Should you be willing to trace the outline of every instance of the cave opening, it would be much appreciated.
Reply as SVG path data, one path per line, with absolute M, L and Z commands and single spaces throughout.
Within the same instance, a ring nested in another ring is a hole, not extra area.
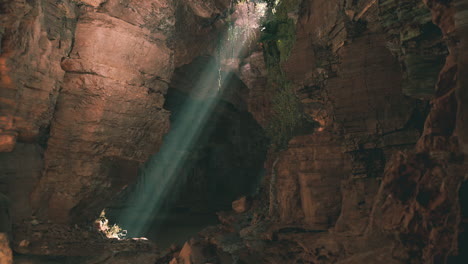
M 229 210 L 233 201 L 242 196 L 254 194 L 263 173 L 262 169 L 266 156 L 268 142 L 261 127 L 249 112 L 247 105 L 248 89 L 234 73 L 239 66 L 239 60 L 258 36 L 260 21 L 265 12 L 266 4 L 251 3 L 248 1 L 239 3 L 231 10 L 224 34 L 219 35 L 216 57 L 204 56 L 196 57 L 189 64 L 181 66 L 174 71 L 165 98 L 164 108 L 171 112 L 170 131 L 165 135 L 161 148 L 140 169 L 137 183 L 126 192 L 125 207 L 113 213 L 108 210 L 110 223 L 115 222 L 124 230 L 127 237 L 148 237 L 164 247 L 173 242 L 182 243 L 206 226 L 216 224 L 216 211 Z
M 0 0 L 0 251 L 0 263 L 202 264 L 265 263 L 391 263 L 468 264 L 468 160 L 463 145 L 467 128 L 467 87 L 464 78 L 468 24 L 468 0 L 451 1 L 343 0 L 37 0 Z
M 142 236 L 155 241 L 163 247 L 176 243 L 180 244 L 204 228 L 218 223 L 216 212 L 231 209 L 232 202 L 241 197 L 255 195 L 264 173 L 263 164 L 266 158 L 268 142 L 263 129 L 248 111 L 246 102 L 248 90 L 244 83 L 233 73 L 223 72 L 223 91 L 212 93 L 213 89 L 217 89 L 218 81 L 215 77 L 203 84 L 211 87 L 209 92 L 194 92 L 197 81 L 206 69 L 216 68 L 217 63 L 213 57 L 201 56 L 175 70 L 166 97 L 164 108 L 171 112 L 171 129 L 164 139 L 163 145 L 159 153 L 153 156 L 140 170 L 140 182 L 122 194 L 106 211 L 110 223 L 117 223 L 127 231 L 127 237 L 137 237 Z M 187 104 L 198 107 L 212 105 L 200 129 L 198 126 L 201 121 L 194 117 L 195 111 L 187 116 Z M 189 131 L 198 130 L 190 144 L 181 144 Z M 138 193 L 147 195 L 143 204 L 130 198 Z M 152 209 L 147 203 L 152 199 L 159 200 L 156 209 Z M 144 177 L 149 171 L 153 180 Z M 172 167 L 174 162 L 178 163 L 176 168 Z M 141 215 L 147 218 L 147 224 L 143 219 Z

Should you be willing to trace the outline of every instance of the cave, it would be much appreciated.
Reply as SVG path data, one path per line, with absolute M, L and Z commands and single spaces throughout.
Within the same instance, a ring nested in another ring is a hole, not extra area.
M 468 0 L 459 0 L 117 0 L 0 0 L 0 264 L 121 264 L 279 264 L 292 263 L 329 264 L 380 263 L 403 264 L 461 264 L 467 262 L 467 222 L 468 82 L 466 73 L 468 62 Z
M 206 124 L 200 130 L 199 135 L 194 141 L 194 146 L 184 146 L 176 150 L 188 153 L 182 168 L 175 175 L 178 179 L 178 183 L 169 187 L 169 194 L 165 196 L 160 209 L 151 221 L 147 229 L 140 235 L 155 240 L 158 245 L 169 247 L 173 244 L 180 244 L 206 227 L 218 224 L 216 212 L 231 210 L 232 202 L 242 197 L 250 197 L 256 194 L 264 174 L 263 162 L 265 161 L 268 141 L 262 128 L 247 110 L 245 99 L 248 94 L 247 88 L 239 78 L 232 74 L 227 73 L 225 84 L 225 91 L 215 103 L 212 111 L 208 114 Z M 198 78 L 205 69 L 216 69 L 216 61 L 211 57 L 204 56 L 194 59 L 190 64 L 184 65 L 175 70 L 165 98 L 164 109 L 171 111 L 170 124 L 177 124 L 178 119 L 184 119 L 184 105 L 190 104 L 199 105 L 207 104 L 211 95 L 207 94 L 201 96 L 193 91 Z M 110 222 L 119 222 L 119 215 L 126 212 L 122 208 L 132 195 L 141 190 L 136 183 L 130 190 L 125 191 L 109 206 L 104 209 Z M 149 159 L 142 167 L 142 171 L 152 163 L 162 160 L 174 158 L 171 152 L 161 152 Z M 179 141 L 178 135 L 169 131 L 162 143 L 172 140 Z M 127 236 L 137 236 L 132 230 L 123 223 L 122 228 L 127 229 Z M 219 83 L 215 80 L 207 84 L 217 89 Z

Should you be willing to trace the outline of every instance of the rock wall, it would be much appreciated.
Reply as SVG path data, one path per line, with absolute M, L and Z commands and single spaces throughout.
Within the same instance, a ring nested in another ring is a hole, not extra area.
M 242 211 L 220 213 L 221 226 L 208 228 L 186 243 L 182 251 L 172 250 L 160 260 L 173 263 L 375 263 L 466 263 L 466 194 L 467 166 L 465 154 L 468 150 L 467 71 L 468 2 L 464 0 L 352 0 L 304 0 L 286 2 L 297 7 L 286 15 L 295 23 L 295 42 L 288 54 L 281 54 L 281 69 L 300 101 L 303 115 L 317 124 L 313 132 L 307 130 L 291 139 L 286 149 L 269 152 L 265 167 L 267 173 L 258 195 Z M 168 111 L 164 109 L 165 96 L 175 68 L 191 62 L 197 57 L 214 53 L 229 1 L 110 0 L 0 1 L 1 21 L 0 94 L 0 191 L 8 197 L 2 200 L 2 219 L 15 222 L 13 247 L 18 253 L 40 255 L 65 255 L 72 251 L 83 257 L 96 257 L 91 250 L 79 250 L 91 237 L 103 250 L 98 255 L 110 263 L 132 259 L 132 254 L 117 255 L 95 234 L 72 228 L 70 224 L 89 223 L 110 200 L 135 180 L 138 167 L 157 150 L 170 126 Z M 238 74 L 249 90 L 245 107 L 264 129 L 275 114 L 264 53 L 257 50 L 244 58 Z M 154 262 L 160 252 L 148 255 L 148 261 Z M 9 223 L 2 224 L 2 231 L 9 232 Z M 154 252 L 149 244 L 142 252 Z
M 1 1 L 2 18 L 1 35 L 2 39 L 1 50 L 1 98 L 2 102 L 1 115 L 1 133 L 2 151 L 12 151 L 16 140 L 24 142 L 46 142 L 49 126 L 55 110 L 55 106 L 65 72 L 60 65 L 61 59 L 69 54 L 73 41 L 76 17 L 75 6 L 71 1 L 62 1 L 58 3 L 51 1 Z
M 35 187 L 31 197 L 32 205 L 23 198 L 13 203 L 15 207 L 33 208 L 34 214 L 44 220 L 66 223 L 87 221 L 96 216 L 109 199 L 135 180 L 137 168 L 152 154 L 157 151 L 163 136 L 169 129 L 169 112 L 163 109 L 164 97 L 176 63 L 180 65 L 191 61 L 198 53 L 188 54 L 180 47 L 195 37 L 216 36 L 217 25 L 204 23 L 223 12 L 228 5 L 227 1 L 212 1 L 204 9 L 191 1 L 51 1 L 40 0 L 36 1 L 1 1 L 2 20 L 1 31 L 2 40 L 1 65 L 1 96 L 2 102 L 0 132 L 1 151 L 10 153 L 4 155 L 7 160 L 15 159 L 16 146 L 31 144 L 40 148 L 37 160 L 40 164 L 2 172 L 2 183 L 7 186 L 14 180 L 10 174 L 27 179 Z M 197 49 L 199 54 L 210 53 L 213 49 L 200 42 L 198 46 L 191 42 L 190 46 Z M 32 192 L 29 184 L 16 192 L 25 194 Z M 17 213 L 18 218 L 27 217 L 32 213 Z
M 164 42 L 171 29 L 167 27 L 173 13 L 166 10 L 174 7 L 165 3 L 154 3 L 136 10 L 128 2 L 125 7 L 115 1 L 78 3 L 70 1 L 3 1 L 2 6 L 2 52 L 2 114 L 2 150 L 16 155 L 15 142 L 38 145 L 45 158 L 36 157 L 42 165 L 18 166 L 13 173 L 22 178 L 40 179 L 32 198 L 34 210 L 45 219 L 53 219 L 60 222 L 70 222 L 70 209 L 79 205 L 80 201 L 100 192 L 105 196 L 121 188 L 131 180 L 132 175 L 118 175 L 113 179 L 108 177 L 113 164 L 120 162 L 125 170 L 132 171 L 150 154 L 155 151 L 169 125 L 167 111 L 162 110 L 163 98 L 167 84 L 161 81 L 169 79 L 172 73 L 172 52 Z M 147 21 L 151 12 L 155 16 L 170 15 L 158 28 Z M 25 198 L 13 203 L 26 208 L 30 207 Z M 22 188 L 23 196 L 30 192 L 30 187 Z M 91 208 L 81 207 L 92 215 L 96 213 Z M 43 167 L 40 178 L 35 171 Z M 20 210 L 15 216 L 25 216 Z M 3 171 L 8 185 L 7 171 Z
M 0 260 L 5 264 L 11 264 L 13 263 L 13 259 L 12 252 L 9 246 L 7 237 L 4 233 L 0 233 Z
M 98 204 L 106 200 L 114 193 L 131 181 L 140 163 L 156 150 L 169 126 L 169 113 L 162 109 L 167 85 L 164 81 L 169 79 L 172 73 L 172 51 L 165 45 L 169 25 L 152 25 L 141 19 L 172 14 L 164 9 L 171 9 L 171 4 L 164 2 L 156 3 L 150 8 L 138 5 L 140 9 L 132 8 L 136 3 L 129 2 L 127 6 L 122 6 L 113 1 L 107 1 L 102 7 L 102 11 L 84 5 L 80 7 L 76 28 L 73 48 L 69 55 L 62 60 L 61 64 L 66 73 L 56 107 L 58 109 L 51 124 L 51 129 L 44 160 L 45 166 L 43 175 L 32 196 L 36 210 L 41 211 L 47 207 L 47 212 L 37 212 L 57 221 L 70 222 L 70 210 L 76 207 L 79 211 L 76 216 L 84 216 L 83 211 L 95 215 L 99 208 L 93 208 L 93 203 Z M 112 166 L 117 166 L 114 172 Z M 115 171 L 124 171 L 116 174 Z
M 107 1 L 81 0 L 51 1 L 47 0 L 13 1 L 0 1 L 1 22 L 0 27 L 1 48 L 0 57 L 0 149 L 1 153 L 0 186 L 2 194 L 1 230 L 10 232 L 13 221 L 14 248 L 23 252 L 31 252 L 29 240 L 20 240 L 27 233 L 23 226 L 58 224 L 90 224 L 113 197 L 135 181 L 138 167 L 152 154 L 157 151 L 164 135 L 168 130 L 170 112 L 163 108 L 166 93 L 175 65 L 190 62 L 197 54 L 186 54 L 177 45 L 188 46 L 184 41 L 193 41 L 192 37 L 183 35 L 196 32 L 198 37 L 216 35 L 218 28 L 213 24 L 199 25 L 223 12 L 228 5 L 226 1 L 213 1 L 204 9 L 211 17 L 207 18 L 197 12 L 201 10 L 191 1 Z M 187 23 L 180 14 L 193 18 L 195 31 L 177 32 Z M 201 42 L 198 46 L 198 55 L 213 51 Z M 42 237 L 34 237 L 36 245 L 51 242 Z M 56 240 L 67 240 L 66 235 L 57 235 Z M 54 254 L 52 250 L 40 254 Z
M 217 260 L 221 263 L 234 263 L 238 260 L 249 263 L 466 263 L 466 204 L 463 200 L 466 189 L 465 132 L 464 105 L 463 66 L 467 4 L 463 1 L 338 1 L 305 0 L 301 3 L 296 28 L 296 41 L 289 57 L 281 66 L 295 88 L 296 95 L 300 98 L 304 113 L 321 125 L 312 134 L 297 136 L 290 140 L 287 149 L 270 155 L 265 165 L 269 173 L 263 185 L 263 193 L 256 198 L 250 211 L 242 213 L 226 213 L 219 215 L 224 227 L 207 229 L 184 246 L 179 257 L 174 258 L 174 263 L 200 263 Z M 250 57 L 242 73 L 253 95 L 269 89 L 260 83 L 264 75 L 254 73 Z M 250 99 L 254 115 L 265 124 L 262 113 L 270 112 L 268 95 Z M 197 261 L 187 261 L 187 255 L 196 256 Z M 287 13 L 293 19 L 294 13 Z

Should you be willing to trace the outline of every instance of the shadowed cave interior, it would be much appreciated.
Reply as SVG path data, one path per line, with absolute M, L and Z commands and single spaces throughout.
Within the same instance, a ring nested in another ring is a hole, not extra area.
M 161 208 L 151 221 L 151 225 L 143 236 L 155 241 L 162 247 L 168 247 L 172 244 L 181 244 L 207 226 L 218 224 L 216 212 L 231 210 L 232 202 L 243 196 L 252 196 L 257 193 L 265 172 L 263 166 L 266 157 L 267 145 L 268 141 L 263 130 L 248 111 L 245 99 L 248 94 L 247 87 L 234 74 L 229 74 L 225 82 L 225 90 L 230 92 L 223 94 L 208 117 L 207 125 L 202 130 L 194 148 L 180 150 L 189 153 L 183 168 L 178 174 L 179 182 L 169 190 L 169 195 L 165 197 Z M 193 87 L 205 68 L 216 68 L 216 62 L 213 58 L 205 56 L 194 59 L 194 61 L 175 70 L 165 98 L 164 108 L 171 112 L 170 122 L 174 123 L 180 113 L 181 108 L 188 100 L 200 104 L 205 104 L 207 99 L 202 96 L 212 96 L 208 94 L 203 95 L 193 94 Z M 116 199 L 115 205 L 111 205 L 105 209 L 110 222 L 119 223 L 118 215 L 122 212 L 118 208 L 124 206 L 132 192 L 138 191 L 138 184 Z M 134 237 L 131 228 L 126 236 Z M 214 87 L 218 86 L 217 82 L 209 84 Z

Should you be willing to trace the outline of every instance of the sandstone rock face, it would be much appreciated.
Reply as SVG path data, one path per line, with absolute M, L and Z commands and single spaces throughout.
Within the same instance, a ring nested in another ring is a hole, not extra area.
M 244 59 L 244 63 L 241 67 L 239 75 L 241 79 L 249 89 L 248 104 L 248 109 L 260 125 L 265 128 L 272 114 L 271 111 L 271 95 L 270 95 L 267 83 L 267 71 L 262 52 L 257 51 L 252 53 L 250 56 Z
M 9 245 L 9 241 L 5 233 L 0 233 L 0 263 L 3 264 L 11 264 L 13 263 L 13 259 L 12 252 Z
M 344 175 L 349 174 L 349 164 L 347 167 L 344 160 L 344 155 L 341 150 L 341 146 L 334 135 L 328 132 L 319 132 L 313 135 L 295 138 L 291 141 L 288 149 L 282 154 L 276 166 L 276 181 L 273 186 L 276 190 L 276 196 L 273 202 L 278 211 L 279 222 L 287 226 L 299 226 L 314 230 L 325 230 L 334 225 L 338 217 L 341 207 L 340 183 Z
M 432 21 L 432 15 L 429 9 L 422 0 L 408 1 L 402 2 L 390 0 L 388 1 L 379 1 L 380 7 L 379 14 L 381 18 L 382 24 L 389 38 L 387 44 L 390 50 L 398 57 L 401 64 L 406 70 L 403 79 L 402 88 L 405 94 L 420 98 L 431 98 L 434 93 L 434 88 L 437 81 L 437 77 L 444 64 L 447 53 L 446 43 L 442 38 L 442 29 L 436 26 Z
M 17 137 L 17 133 L 13 131 L 9 131 L 1 133 L 0 138 L 0 152 L 12 152 L 16 144 Z
M 36 209 L 42 210 L 48 208 L 46 213 L 49 218 L 64 222 L 70 221 L 69 211 L 78 205 L 82 199 L 90 199 L 98 192 L 105 196 L 120 189 L 134 177 L 138 163 L 144 161 L 148 155 L 156 150 L 169 126 L 168 121 L 169 114 L 162 108 L 164 101 L 163 97 L 168 85 L 160 80 L 167 80 L 172 72 L 171 51 L 165 46 L 164 41 L 147 30 L 135 26 L 123 20 L 90 10 L 83 9 L 76 26 L 75 45 L 69 56 L 62 61 L 62 66 L 66 73 L 58 103 L 52 126 L 45 158 L 45 171 L 33 195 Z M 130 175 L 124 175 L 111 168 L 117 164 Z
M 329 1 L 312 0 L 303 2 L 296 29 L 297 33 L 296 42 L 289 58 L 281 67 L 293 83 L 305 113 L 321 125 L 313 134 L 292 138 L 287 149 L 279 153 L 271 153 L 266 165 L 270 169 L 263 186 L 263 192 L 250 210 L 241 214 L 219 215 L 224 227 L 208 229 L 202 233 L 203 239 L 211 243 L 204 248 L 217 248 L 211 256 L 221 262 L 219 254 L 224 253 L 248 263 L 460 263 L 467 261 L 462 249 L 466 246 L 466 174 L 465 147 L 464 88 L 461 67 L 463 68 L 466 1 L 454 1 L 449 4 L 443 1 Z M 263 74 L 254 75 L 249 57 L 240 75 L 250 89 L 261 89 L 258 81 Z M 429 110 L 427 101 L 420 98 L 431 99 Z
M 176 16 L 174 37 L 170 42 L 176 52 L 174 58 L 174 62 L 177 67 L 190 63 L 194 58 L 205 55 L 211 55 L 215 54 L 216 49 L 219 39 L 225 31 L 225 25 L 222 18 L 226 16 L 226 11 L 230 4 L 229 0 L 210 0 L 206 1 L 186 0 L 184 1 L 178 1 L 176 9 Z
M 319 125 L 316 129 L 295 136 L 283 151 L 269 151 L 265 167 L 267 174 L 255 198 L 234 203 L 235 212 L 219 213 L 221 225 L 208 228 L 186 243 L 179 253 L 161 254 L 151 243 L 128 241 L 109 243 L 98 234 L 71 224 L 89 223 L 110 200 L 135 180 L 139 166 L 157 151 L 170 125 L 170 112 L 164 108 L 170 81 L 182 93 L 190 93 L 187 82 L 195 76 L 172 77 L 175 68 L 180 69 L 204 55 L 215 55 L 217 42 L 224 29 L 230 1 L 108 0 L 14 1 L 0 0 L 1 21 L 0 86 L 0 153 L 0 190 L 6 196 L 1 205 L 1 226 L 7 233 L 12 220 L 14 237 L 13 246 L 26 263 L 48 261 L 46 256 L 64 256 L 60 261 L 85 261 L 105 263 L 297 263 L 377 263 L 454 264 L 467 262 L 467 213 L 468 89 L 468 0 L 405 0 L 319 0 L 287 1 L 300 9 L 286 15 L 296 24 L 296 39 L 288 59 L 280 65 L 300 101 L 303 113 Z M 222 97 L 231 109 L 227 119 L 236 121 L 242 111 L 241 128 L 228 127 L 231 135 L 241 137 L 245 128 L 263 132 L 250 115 L 265 129 L 273 115 L 267 68 L 262 51 L 257 50 L 243 57 L 238 74 L 245 87 Z M 234 144 L 214 144 L 208 147 L 219 166 L 238 158 L 230 155 L 235 152 L 264 153 L 250 143 L 245 147 Z M 190 181 L 196 182 L 212 162 L 206 162 Z M 11 253 L 4 240 L 0 251 L 11 264 Z M 230 177 L 240 172 L 232 168 L 226 177 L 238 183 L 247 177 Z M 251 168 L 250 161 L 237 163 L 244 169 Z M 199 180 L 198 190 L 212 189 Z M 29 259 L 29 255 L 45 255 L 40 258 Z M 217 156 L 216 151 L 230 154 Z
M 232 203 L 232 208 L 235 212 L 239 213 L 243 213 L 247 211 L 248 210 L 250 206 L 250 202 L 248 200 L 246 196 L 244 196 L 239 199 L 233 202 Z
M 2 22 L 0 66 L 0 83 L 1 91 L 0 134 L 3 139 L 1 144 L 8 144 L 7 151 L 11 151 L 16 139 L 12 134 L 17 134 L 17 140 L 25 142 L 44 141 L 54 112 L 55 105 L 65 72 L 61 69 L 60 62 L 62 58 L 68 55 L 72 46 L 74 27 L 76 16 L 73 1 L 62 1 L 58 3 L 51 1 L 1 1 Z M 9 136 L 8 142 L 2 142 Z
M 210 0 L 202 2 L 201 2 L 194 0 L 186 0 L 186 4 L 193 12 L 196 16 L 204 18 L 210 18 L 217 13 L 222 13 L 230 4 L 230 2 L 226 0 Z
M 75 208 L 74 220 L 84 217 L 83 212 L 89 212 L 89 216 L 97 214 L 100 209 L 94 206 L 107 200 L 114 193 L 120 190 L 135 177 L 137 166 L 156 150 L 169 126 L 168 119 L 169 113 L 162 109 L 167 85 L 164 81 L 169 79 L 172 73 L 172 51 L 166 46 L 164 37 L 159 36 L 167 29 L 152 28 L 155 33 L 146 28 L 144 22 L 136 20 L 130 11 L 118 13 L 116 3 L 110 1 L 102 8 L 110 8 L 109 15 L 83 6 L 76 24 L 74 47 L 68 56 L 63 59 L 61 65 L 66 72 L 60 95 L 56 106 L 58 110 L 53 119 L 44 162 L 45 166 L 43 175 L 33 193 L 32 200 L 39 215 L 58 222 L 68 222 L 72 220 L 71 210 Z M 169 9 L 170 3 L 158 3 L 166 5 Z M 97 194 L 103 198 L 96 199 Z
M 75 215 L 81 218 L 83 210 L 89 210 L 89 216 L 97 213 L 79 202 L 88 199 L 84 204 L 89 204 L 93 193 L 99 192 L 104 195 L 102 201 L 94 201 L 96 205 L 107 199 L 111 192 L 117 192 L 131 182 L 140 163 L 157 150 L 163 136 L 169 128 L 169 113 L 162 109 L 167 86 L 174 68 L 174 43 L 185 45 L 182 41 L 173 41 L 175 34 L 176 12 L 185 12 L 195 19 L 195 27 L 203 19 L 191 1 L 176 3 L 169 1 L 108 1 L 31 1 L 3 1 L 1 7 L 6 16 L 2 16 L 1 91 L 2 102 L 0 131 L 1 151 L 12 152 L 16 142 L 37 143 L 45 147 L 44 172 L 33 195 L 34 207 L 39 215 L 56 221 L 69 222 L 71 208 L 77 208 Z M 228 6 L 227 1 L 213 1 L 206 11 L 215 16 Z M 200 54 L 208 49 L 201 43 Z M 197 34 L 202 35 L 212 31 L 200 30 Z M 186 61 L 190 61 L 195 54 L 190 54 Z M 178 56 L 183 53 L 179 48 Z M 187 6 L 192 7 L 184 11 Z
M 214 31 L 218 29 L 210 23 L 200 26 L 209 17 L 215 17 L 225 11 L 229 1 L 215 1 L 208 3 L 210 9 L 200 10 L 193 1 L 87 1 L 4 1 L 0 2 L 1 16 L 0 35 L 1 39 L 0 68 L 1 73 L 0 152 L 10 152 L 1 156 L 1 171 L 0 178 L 1 190 L 11 201 L 12 218 L 17 223 L 35 214 L 43 221 L 59 223 L 83 222 L 92 219 L 108 203 L 110 199 L 135 180 L 138 168 L 149 156 L 157 151 L 164 135 L 169 130 L 169 112 L 163 109 L 165 95 L 174 67 L 174 57 L 182 57 L 178 65 L 190 62 L 197 54 L 180 49 L 175 53 L 177 45 L 184 47 L 192 46 L 192 33 L 207 37 L 205 42 L 199 45 L 198 54 L 210 53 L 216 44 Z M 175 39 L 176 15 L 180 15 L 178 28 L 189 29 L 181 41 Z M 181 14 L 188 15 L 193 30 L 187 27 Z M 14 232 L 24 232 L 15 227 Z M 28 198 L 31 193 L 31 204 Z M 184 41 L 190 41 L 189 46 Z
M 438 158 L 425 156 L 426 153 L 420 153 L 415 156 L 401 156 L 393 160 L 386 172 L 382 186 L 379 192 L 372 217 L 374 225 L 380 226 L 384 231 L 397 235 L 397 242 L 394 249 L 393 258 L 408 259 L 415 263 L 447 263 L 450 255 L 459 255 L 461 249 L 457 242 L 459 233 L 464 231 L 459 230 L 460 213 L 458 191 L 464 170 L 460 163 L 455 159 Z M 455 157 L 457 152 L 451 152 Z
M 283 202 L 291 200 L 285 197 L 301 192 L 294 203 L 302 206 L 305 214 L 314 212 L 316 206 L 327 204 L 322 210 L 322 230 L 335 226 L 337 219 L 336 228 L 342 231 L 364 232 L 371 205 L 387 160 L 399 149 L 404 149 L 414 145 L 419 135 L 417 120 L 412 120 L 423 114 L 418 106 L 421 102 L 406 97 L 402 92 L 402 74 L 397 61 L 386 47 L 386 38 L 377 16 L 377 6 L 375 2 L 368 1 L 344 7 L 360 15 L 361 22 L 367 26 L 359 31 L 356 19 L 338 15 L 337 6 L 319 1 L 307 1 L 305 4 L 310 11 L 299 17 L 297 39 L 290 58 L 283 66 L 290 79 L 296 84 L 305 113 L 322 125 L 321 132 L 316 132 L 306 140 L 301 138 L 293 139 L 286 153 L 293 151 L 298 153 L 302 156 L 280 156 L 279 161 L 288 183 L 278 182 L 278 192 L 283 192 L 285 196 L 277 199 Z M 284 213 L 283 219 L 294 219 L 295 214 L 302 218 L 302 212 L 295 210 L 288 201 L 283 207 L 289 211 Z M 293 168 L 304 169 L 294 181 Z M 328 15 L 314 16 L 317 10 L 322 10 Z M 340 198 L 343 194 L 343 206 L 340 206 Z M 354 202 L 348 195 L 356 195 Z M 311 190 L 304 189 L 304 185 L 308 185 Z M 317 199 L 309 201 L 310 197 Z M 308 58 L 306 64 L 304 56 Z
M 107 1 L 105 0 L 78 0 L 77 2 L 86 4 L 87 5 L 97 8 L 98 7 L 103 3 Z

